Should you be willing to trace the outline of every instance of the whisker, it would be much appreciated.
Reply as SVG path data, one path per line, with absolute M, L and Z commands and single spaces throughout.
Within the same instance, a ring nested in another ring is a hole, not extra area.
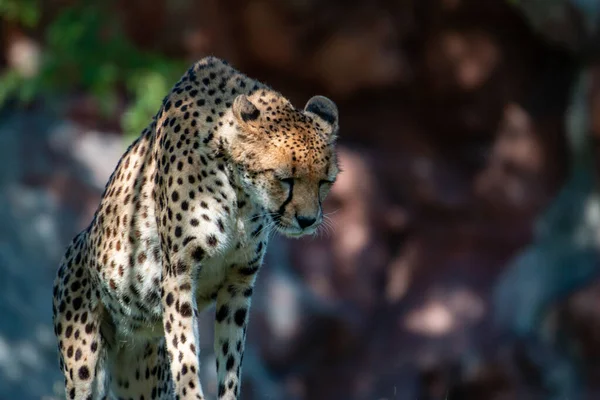
M 253 215 L 243 220 L 244 223 L 259 219 L 265 217 L 270 217 L 272 218 L 276 216 L 276 213 L 274 212 L 265 212 L 265 213 Z
M 268 239 L 270 240 L 277 232 L 277 223 L 273 223 L 271 231 L 269 233 Z
M 268 231 L 276 224 L 274 221 L 271 221 L 263 226 L 259 231 L 255 233 L 255 237 L 256 237 L 260 236 L 263 232 Z M 268 238 L 268 233 L 267 236 Z
M 269 240 L 273 236 L 276 231 L 276 229 L 277 223 L 273 222 L 267 226 L 267 237 Z
M 323 216 L 324 218 L 332 215 L 340 211 L 341 209 L 342 208 L 337 208 L 339 209 L 336 209 L 327 213 L 323 214 Z
M 330 236 L 334 235 L 335 229 L 334 223 L 333 221 L 327 214 L 323 219 L 322 223 L 322 227 L 325 235 Z

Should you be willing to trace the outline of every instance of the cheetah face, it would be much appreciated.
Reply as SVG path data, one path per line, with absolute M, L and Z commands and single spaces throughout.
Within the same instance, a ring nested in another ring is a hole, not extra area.
M 273 221 L 273 227 L 288 237 L 298 237 L 315 233 L 323 220 L 322 204 L 339 172 L 335 150 L 335 141 L 338 129 L 338 109 L 332 101 L 322 96 L 315 96 L 309 100 L 303 110 L 297 110 L 283 97 L 263 93 L 249 96 L 241 95 L 235 99 L 232 109 L 238 124 L 237 135 L 232 146 L 232 157 L 240 170 L 244 187 L 258 203 L 262 205 Z

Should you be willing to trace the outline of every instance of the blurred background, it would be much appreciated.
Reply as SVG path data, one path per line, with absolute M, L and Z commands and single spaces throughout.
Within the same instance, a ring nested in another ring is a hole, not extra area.
M 315 93 L 335 99 L 341 112 L 340 155 L 343 172 L 325 205 L 333 226 L 315 238 L 298 240 L 274 239 L 256 289 L 244 367 L 243 399 L 454 400 L 600 399 L 600 287 L 598 257 L 600 241 L 600 202 L 596 188 L 598 138 L 600 131 L 600 1 L 587 0 L 0 0 L 0 400 L 64 398 L 51 319 L 51 285 L 60 258 L 69 240 L 90 222 L 105 183 L 124 150 L 157 111 L 164 96 L 193 61 L 210 54 L 225 58 L 237 68 L 279 90 L 299 108 Z M 201 318 L 203 381 L 208 398 L 216 398 L 211 308 Z

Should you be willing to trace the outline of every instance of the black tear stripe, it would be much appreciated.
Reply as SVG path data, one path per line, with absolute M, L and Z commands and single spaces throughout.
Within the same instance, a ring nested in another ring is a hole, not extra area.
M 276 213 L 277 219 L 280 219 L 283 214 L 285 210 L 285 208 L 291 201 L 293 197 L 293 193 L 294 183 L 292 179 L 289 183 L 290 187 L 288 196 L 286 200 L 285 200 L 277 211 Z

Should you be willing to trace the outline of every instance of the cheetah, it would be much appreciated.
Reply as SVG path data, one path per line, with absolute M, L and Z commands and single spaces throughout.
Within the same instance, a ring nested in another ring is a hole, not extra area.
M 295 238 L 316 233 L 323 219 L 322 204 L 339 172 L 335 146 L 339 128 L 338 108 L 333 101 L 321 95 L 310 98 L 303 109 L 296 109 L 286 97 L 235 69 L 224 60 L 209 56 L 193 64 L 168 93 L 153 119 L 121 157 L 106 186 L 91 223 L 68 245 L 55 277 L 53 295 L 53 322 L 59 350 L 59 364 L 64 376 L 67 399 L 205 399 L 200 379 L 198 314 L 215 302 L 215 345 L 218 399 L 239 399 L 242 363 L 253 287 L 272 232 Z

